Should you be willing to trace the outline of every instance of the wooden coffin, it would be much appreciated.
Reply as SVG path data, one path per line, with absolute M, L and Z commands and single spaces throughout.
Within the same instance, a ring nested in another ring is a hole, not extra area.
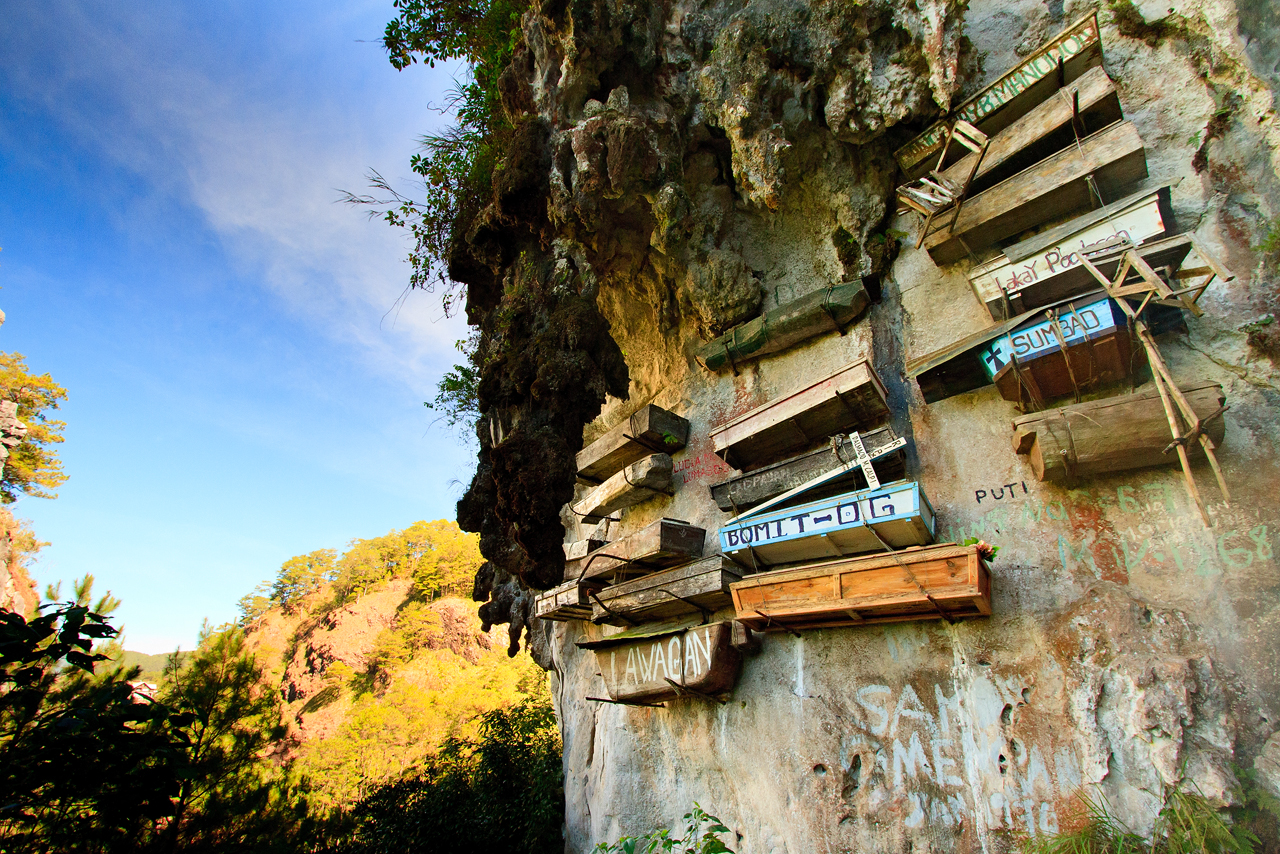
M 1109 126 L 1058 152 L 1033 166 L 966 200 L 952 227 L 939 230 L 926 238 L 925 247 L 937 264 L 950 263 L 980 251 L 1025 230 L 1089 207 L 1094 197 L 1087 180 L 1091 175 L 1105 198 L 1114 198 L 1119 191 L 1147 175 L 1145 148 L 1135 126 L 1125 120 Z
M 1179 462 L 1171 448 L 1172 434 L 1166 413 L 1157 390 L 1148 386 L 1133 393 L 1035 413 L 1013 420 L 1013 446 L 1016 453 L 1026 455 L 1039 481 L 1064 481 L 1110 472 Z M 1205 434 L 1218 446 L 1225 436 L 1225 420 L 1219 416 L 1225 400 L 1222 387 L 1218 383 L 1202 382 L 1179 387 L 1201 420 L 1210 419 L 1203 426 Z M 1204 452 L 1198 441 L 1187 445 L 1189 455 L 1204 457 Z
M 967 191 L 969 195 L 979 192 L 1029 167 L 1075 142 L 1077 136 L 1084 137 L 1122 119 L 1123 115 L 1114 84 L 1100 66 L 1088 70 L 1077 80 L 1066 85 L 1013 124 L 991 137 L 988 149 L 979 162 L 977 152 L 970 152 L 942 172 L 943 177 L 961 187 L 977 164 L 977 169 Z
M 1046 311 L 1061 316 L 1072 314 L 1074 308 L 1087 305 L 1107 295 L 1102 289 L 1067 299 L 1046 307 L 1033 310 L 968 336 L 947 347 L 928 355 L 910 360 L 907 364 L 907 375 L 917 380 L 926 403 L 932 403 L 945 398 L 984 387 L 993 382 L 993 371 L 1000 368 L 989 361 L 986 352 L 988 345 L 1014 332 L 1039 323 L 1046 318 Z M 1180 309 L 1157 305 L 1153 302 L 1144 309 L 1141 316 L 1155 334 L 1182 328 L 1184 322 Z M 1120 308 L 1112 306 L 1112 316 L 1120 317 Z M 1141 300 L 1129 299 L 1130 304 L 1137 306 Z
M 591 593 L 600 589 L 603 585 L 598 582 L 588 582 L 580 584 L 575 581 L 566 583 L 536 595 L 534 602 L 534 611 L 538 618 L 555 621 L 589 620 L 592 614 Z
M 819 289 L 780 306 L 774 310 L 733 328 L 701 349 L 699 355 L 703 365 L 711 371 L 724 370 L 785 349 L 796 344 L 830 332 L 839 332 L 860 315 L 869 303 L 869 298 L 861 280 Z
M 912 179 L 921 177 L 934 167 L 945 142 L 948 128 L 958 119 L 969 122 L 989 136 L 995 135 L 1053 95 L 1060 86 L 1075 80 L 1091 68 L 1102 65 L 1102 49 L 1096 13 L 1076 22 L 1045 44 L 1010 71 L 895 152 L 895 156 L 904 173 Z
M 986 345 L 979 353 L 984 368 L 1004 399 L 1019 402 L 1030 400 L 1035 404 L 1073 393 L 1115 383 L 1130 376 L 1132 369 L 1146 363 L 1141 346 L 1136 346 L 1121 309 L 1105 296 L 1095 300 L 1073 303 L 1070 309 L 1042 319 L 1035 318 Z
M 712 496 L 721 510 L 737 514 L 771 498 L 793 489 L 853 460 L 853 448 L 847 436 L 836 446 L 808 452 L 730 479 L 710 487 Z M 887 482 L 901 479 L 905 474 L 904 440 L 897 437 L 889 426 L 884 426 L 861 435 L 864 446 L 881 480 Z M 859 488 L 866 487 L 866 479 L 858 472 Z
M 713 698 L 731 691 L 739 675 L 742 654 L 731 644 L 733 621 L 724 621 L 672 630 L 664 626 L 638 628 L 595 641 L 578 641 L 577 646 L 595 651 L 599 669 L 609 697 L 616 701 L 660 701 L 686 696 Z
M 1097 283 L 1080 262 L 1080 253 L 1093 244 L 1119 236 L 1126 238 L 1136 245 L 1161 237 L 1175 229 L 1168 185 L 1135 194 L 1008 248 L 999 256 L 969 272 L 969 280 L 978 299 L 983 302 L 993 319 L 1002 320 L 1097 287 Z
M 589 483 L 599 483 L 618 472 L 624 467 L 656 452 L 670 454 L 685 447 L 689 433 L 689 421 L 657 406 L 651 404 L 640 408 L 628 418 L 578 453 L 576 457 L 578 478 Z
M 851 555 L 885 549 L 885 543 L 896 548 L 932 543 L 935 523 L 932 507 L 917 483 L 903 481 L 874 489 L 843 493 L 798 505 L 767 510 L 731 520 L 721 528 L 719 535 L 722 551 L 743 565 L 754 568 Z
M 672 487 L 673 462 L 668 454 L 662 453 L 649 456 L 628 465 L 589 492 L 584 498 L 573 506 L 573 512 L 588 523 L 596 522 L 616 511 L 627 508 L 660 494 L 670 494 Z
M 991 573 L 974 546 L 941 544 L 752 575 L 732 585 L 732 596 L 739 621 L 758 631 L 856 625 L 938 618 L 956 618 L 991 615 Z
M 653 573 L 643 577 L 604 588 L 593 605 L 593 621 L 617 625 L 632 625 L 677 617 L 688 614 L 711 613 L 730 604 L 729 584 L 741 577 L 742 569 L 720 554 L 690 564 Z
M 586 555 L 566 562 L 564 580 L 618 578 L 651 573 L 656 570 L 691 561 L 702 556 L 706 530 L 679 521 L 664 518 L 625 538 L 606 544 Z
M 877 426 L 889 416 L 884 387 L 867 360 L 859 360 L 804 388 L 758 407 L 712 430 L 710 434 L 715 452 L 730 465 L 740 470 L 748 471 L 827 441 L 831 435 Z

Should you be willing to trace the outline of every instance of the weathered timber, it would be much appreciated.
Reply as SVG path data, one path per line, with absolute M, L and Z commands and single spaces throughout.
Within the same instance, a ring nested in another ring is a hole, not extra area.
M 1133 393 L 1044 411 L 1013 420 L 1013 446 L 1016 453 L 1026 455 L 1039 481 L 1065 481 L 1110 472 L 1179 462 L 1178 457 L 1172 453 L 1169 425 L 1159 392 L 1153 385 Z M 1203 382 L 1181 386 L 1182 393 L 1204 424 L 1203 431 L 1216 446 L 1223 442 L 1226 422 L 1220 416 L 1225 399 L 1222 387 L 1218 383 Z M 1188 444 L 1191 455 L 1203 457 L 1204 453 L 1198 444 Z
M 844 327 L 858 317 L 869 303 L 869 297 L 861 281 L 837 284 L 817 290 L 782 305 L 770 312 L 733 328 L 701 349 L 699 355 L 705 367 L 713 371 L 728 369 L 757 358 L 778 352 L 793 345 L 830 332 L 843 333 Z
M 579 583 L 575 581 L 566 583 L 541 593 L 535 597 L 534 606 L 535 614 L 540 618 L 553 621 L 590 620 L 592 612 L 590 594 L 602 588 L 603 584 L 598 582 Z
M 926 544 L 933 541 L 935 522 L 932 507 L 917 483 L 904 481 L 878 488 L 838 494 L 795 506 L 776 508 L 725 523 L 719 533 L 722 550 L 743 565 L 755 568 L 852 555 L 873 551 Z
M 671 519 L 662 519 L 627 537 L 601 546 L 592 552 L 566 563 L 564 580 L 613 578 L 618 581 L 619 576 L 647 574 L 655 570 L 694 560 L 702 556 L 706 533 L 704 529 Z
M 572 561 L 582 557 L 593 551 L 601 548 L 606 545 L 606 541 L 588 538 L 563 545 L 567 561 Z
M 755 630 L 774 631 L 943 618 L 950 620 L 991 614 L 991 573 L 974 546 L 943 544 L 756 574 L 733 584 L 731 590 L 738 620 Z
M 598 483 L 613 475 L 626 466 L 656 452 L 670 454 L 685 447 L 689 433 L 689 421 L 655 405 L 650 404 L 640 408 L 636 412 L 578 453 L 576 459 L 578 478 L 590 483 Z
M 733 644 L 733 621 L 722 621 L 662 633 L 624 632 L 596 641 L 578 642 L 578 646 L 593 650 L 608 694 L 614 701 L 654 701 L 688 697 L 714 699 L 732 690 L 740 670 L 741 654 Z
M 593 618 L 594 622 L 618 625 L 631 625 L 697 613 L 709 614 L 730 604 L 729 584 L 741 578 L 742 568 L 723 556 L 717 555 L 687 565 L 661 571 L 636 579 L 604 588 L 594 597 Z
M 990 138 L 990 143 L 976 170 L 970 189 L 971 196 L 1032 165 L 1068 145 L 1074 145 L 1077 134 L 1081 137 L 1121 120 L 1123 116 L 1114 84 L 1100 66 L 1088 70 L 1077 80 L 1060 89 L 1021 118 Z M 970 153 L 942 171 L 941 177 L 952 182 L 962 182 L 978 160 L 978 153 Z
M 918 382 L 926 403 L 932 403 L 948 397 L 981 388 L 994 382 L 988 347 L 991 343 L 1039 323 L 1051 315 L 1061 318 L 1105 295 L 1105 291 L 1099 290 L 1062 300 L 1054 304 L 1033 310 L 966 337 L 938 351 L 907 361 L 907 374 Z M 1156 332 L 1170 331 L 1184 327 L 1181 310 L 1162 305 L 1148 304 L 1141 314 Z M 1011 348 L 1016 356 L 1031 342 L 1020 341 Z M 1075 323 L 1059 329 L 1075 329 Z
M 848 437 L 843 437 L 837 445 L 805 453 L 710 486 L 712 496 L 720 510 L 736 514 L 803 484 L 852 460 L 854 452 Z M 905 474 L 905 452 L 897 447 L 898 439 L 890 427 L 885 426 L 861 434 L 862 441 L 880 479 L 887 482 L 901 479 Z M 859 489 L 866 486 L 866 480 L 858 471 Z
M 715 452 L 729 464 L 742 471 L 748 471 L 825 442 L 833 435 L 877 426 L 885 421 L 889 414 L 884 387 L 867 360 L 859 360 L 804 388 L 764 404 L 712 430 L 710 434 Z
M 1025 230 L 1089 206 L 1094 197 L 1088 180 L 1091 176 L 1104 197 L 1114 197 L 1118 191 L 1147 175 L 1144 145 L 1134 125 L 1126 121 L 1113 124 L 967 200 L 962 211 L 950 229 L 939 231 L 927 238 L 925 245 L 934 261 L 939 264 L 954 262 Z
M 1142 191 L 1008 248 L 1000 256 L 971 270 L 968 277 L 975 293 L 995 320 L 1002 320 L 1096 287 L 1097 283 L 1080 262 L 1080 253 L 1101 241 L 1122 236 L 1135 246 L 1162 237 L 1176 228 L 1170 201 L 1170 189 L 1167 185 L 1152 190 Z M 1114 258 L 1106 256 L 1104 262 L 1114 271 L 1120 253 L 1118 249 Z
M 627 508 L 660 494 L 669 494 L 672 482 L 673 463 L 669 454 L 662 453 L 651 455 L 626 466 L 603 483 L 593 489 L 580 501 L 573 506 L 573 512 L 590 524 L 616 511 Z
M 989 135 L 994 135 L 1016 121 L 1053 94 L 1060 85 L 1074 81 L 1089 69 L 1102 64 L 1102 50 L 1096 14 L 1091 14 L 1076 22 L 1042 46 L 1017 66 L 895 152 L 899 165 L 909 178 L 917 178 L 927 173 L 945 143 L 948 127 L 956 120 L 967 121 Z

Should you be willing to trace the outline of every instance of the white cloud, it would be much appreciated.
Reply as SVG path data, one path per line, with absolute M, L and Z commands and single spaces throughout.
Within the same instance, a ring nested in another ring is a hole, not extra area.
M 378 371 L 420 385 L 455 360 L 452 343 L 466 332 L 460 319 L 443 320 L 438 297 L 416 293 L 401 301 L 408 278 L 405 236 L 339 201 L 339 189 L 363 190 L 365 172 L 373 167 L 390 176 L 406 175 L 414 139 L 443 118 L 428 107 L 439 102 L 453 71 L 418 67 L 397 74 L 386 62 L 377 43 L 357 43 L 357 38 L 375 39 L 391 4 L 360 8 L 347 15 L 311 15 L 299 8 L 285 8 L 290 18 L 238 18 L 231 24 L 276 27 L 276 32 L 235 36 L 191 28 L 219 26 L 223 21 L 124 4 L 40 3 L 19 4 L 0 29 L 7 44 L 20 46 L 4 64 L 12 94 L 37 101 L 96 152 L 135 173 L 157 194 L 186 200 L 200 210 L 229 253 L 246 271 L 259 276 L 292 311 L 307 317 L 337 342 L 354 342 L 357 355 Z

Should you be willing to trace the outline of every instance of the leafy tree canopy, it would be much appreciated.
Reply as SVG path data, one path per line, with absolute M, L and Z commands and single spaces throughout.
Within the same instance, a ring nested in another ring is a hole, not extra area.
M 67 480 L 54 446 L 63 442 L 64 422 L 52 418 L 51 413 L 67 395 L 66 390 L 55 382 L 49 374 L 32 374 L 21 354 L 0 352 L 0 395 L 6 400 L 16 402 L 18 419 L 27 426 L 28 432 L 20 444 L 10 450 L 0 482 L 0 503 L 12 503 L 21 495 L 45 498 L 57 497 L 54 490 Z

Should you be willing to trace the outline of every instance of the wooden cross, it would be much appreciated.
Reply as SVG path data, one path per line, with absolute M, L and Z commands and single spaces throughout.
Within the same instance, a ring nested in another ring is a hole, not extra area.
M 1147 325 L 1140 316 L 1150 302 L 1186 308 L 1198 316 L 1202 314 L 1195 302 L 1217 276 L 1229 282 L 1233 275 L 1217 262 L 1191 237 L 1191 245 L 1208 266 L 1187 271 L 1187 278 L 1208 273 L 1204 283 L 1175 291 L 1159 277 L 1132 246 L 1125 252 L 1114 280 L 1107 279 L 1090 260 L 1097 252 L 1081 252 L 1081 262 L 1125 312 L 1145 350 L 1168 420 L 1173 440 L 1167 449 L 1176 448 L 1188 493 L 1197 506 L 1206 526 L 1211 524 L 1191 470 L 1187 445 L 1195 440 L 1199 442 L 1214 472 L 1225 503 L 1230 505 L 1230 493 L 1214 451 L 1214 442 L 1202 431 L 1205 422 L 1221 416 L 1227 407 L 1220 408 L 1205 419 L 1200 419 L 1176 384 Z M 1143 297 L 1136 310 L 1124 297 Z M 1138 282 L 1125 284 L 1130 273 L 1137 273 Z M 1183 420 L 1189 426 L 1183 433 Z

